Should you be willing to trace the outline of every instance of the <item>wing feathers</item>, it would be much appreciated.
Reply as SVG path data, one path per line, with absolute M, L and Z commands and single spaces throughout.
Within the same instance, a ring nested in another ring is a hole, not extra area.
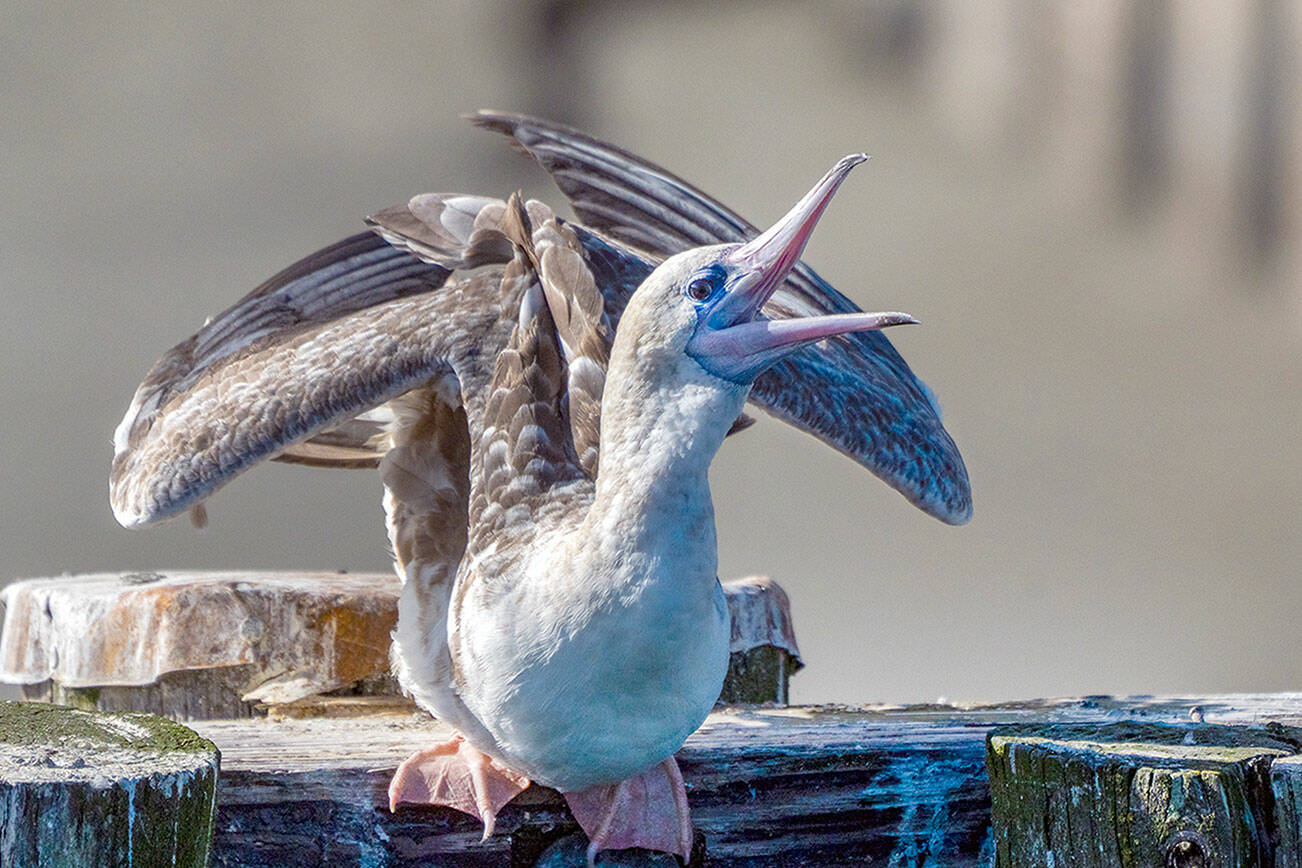
M 116 434 L 110 496 L 120 520 L 133 525 L 170 515 L 197 503 L 243 468 L 264 458 L 326 466 L 375 466 L 385 446 L 386 423 L 359 414 L 447 371 L 451 353 L 506 346 L 513 320 L 520 339 L 498 361 L 505 382 L 493 392 L 503 434 L 516 444 L 490 443 L 482 452 L 498 465 L 488 476 L 508 486 L 511 474 L 561 473 L 547 465 L 579 460 L 588 477 L 596 474 L 600 402 L 611 339 L 628 298 L 660 258 L 695 245 L 746 240 L 756 228 L 696 188 L 630 153 L 548 121 L 484 112 L 472 120 L 507 135 L 552 174 L 588 227 L 561 222 L 542 203 L 515 201 L 513 214 L 501 199 L 457 194 L 425 194 L 368 218 L 374 232 L 348 238 L 285 269 L 163 356 L 142 383 Z M 928 392 L 881 333 L 853 334 L 806 348 L 758 378 L 751 401 L 866 465 L 921 508 L 952 524 L 965 522 L 972 511 L 966 470 Z M 765 311 L 773 316 L 844 312 L 858 309 L 801 262 Z M 451 270 L 508 263 L 505 272 L 480 273 L 472 292 L 412 299 L 444 285 Z M 489 391 L 479 387 L 464 394 L 479 416 Z M 519 314 L 502 321 L 504 298 Z M 539 446 L 544 454 L 527 457 L 522 445 Z M 488 384 L 483 363 L 474 375 Z M 750 424 L 743 414 L 733 431 Z
M 449 269 L 466 269 L 509 261 L 512 255 L 512 244 L 497 228 L 505 205 L 500 199 L 460 194 L 422 194 L 412 198 L 407 205 L 394 206 L 370 216 L 366 220 L 384 240 L 411 253 L 423 261 Z
M 134 430 L 127 446 L 115 455 L 110 478 L 110 499 L 117 519 L 126 526 L 135 526 L 173 515 L 201 501 L 248 466 L 351 420 L 367 410 L 473 362 L 474 347 L 490 347 L 504 337 L 492 337 L 493 328 L 500 330 L 496 280 L 467 282 L 439 293 L 394 301 L 289 334 L 271 335 L 205 368 L 187 388 L 160 402 Z
M 210 368 L 257 341 L 291 333 L 363 309 L 396 299 L 434 291 L 446 281 L 450 271 L 421 262 L 368 233 L 358 234 L 319 251 L 281 271 L 233 305 L 207 322 L 198 332 L 163 355 L 141 383 L 115 434 L 115 453 L 120 454 L 148 429 L 160 405 L 189 388 Z
M 540 250 L 540 278 L 566 363 L 567 385 L 564 403 L 574 447 L 586 474 L 595 480 L 599 462 L 601 402 L 614 330 L 606 318 L 604 301 L 575 236 L 552 218 L 541 224 L 533 236 Z
M 943 426 L 930 393 L 881 332 L 859 332 L 807 347 L 758 378 L 751 398 L 774 415 L 817 436 L 870 469 L 923 510 L 949 523 L 962 524 L 972 516 L 970 486 L 960 453 Z M 552 175 L 585 224 L 614 239 L 633 245 L 656 258 L 702 244 L 745 241 L 757 232 L 752 225 L 692 185 L 633 154 L 553 122 L 512 114 L 481 112 L 469 118 L 475 124 L 505 134 Z M 801 262 L 764 310 L 773 317 L 849 312 L 859 309 Z M 621 254 L 616 246 L 593 236 L 583 241 L 590 254 L 599 247 L 606 272 Z
M 627 233 L 656 237 L 662 233 L 641 228 L 649 225 L 664 230 L 663 235 L 678 239 L 673 246 L 643 248 L 662 257 L 692 246 L 745 240 L 759 232 L 756 228 L 711 197 L 671 173 L 631 153 L 560 124 L 517 114 L 481 111 L 468 118 L 473 124 L 510 136 L 519 149 L 536 160 L 549 173 L 570 200 L 583 223 L 610 233 L 614 238 L 638 245 Z
M 523 259 L 508 279 L 520 278 L 526 266 L 539 280 L 543 293 L 523 292 L 518 319 L 523 328 L 538 315 L 537 304 L 546 303 L 550 317 L 550 326 L 560 343 L 567 383 L 561 401 L 561 411 L 569 426 L 571 439 L 586 473 L 595 478 L 598 463 L 600 402 L 614 329 L 608 314 L 608 304 L 588 263 L 584 242 L 543 203 L 513 195 L 509 201 L 461 194 L 423 194 L 412 198 L 407 205 L 386 209 L 368 219 L 386 239 L 446 268 L 465 268 L 510 260 L 516 250 Z

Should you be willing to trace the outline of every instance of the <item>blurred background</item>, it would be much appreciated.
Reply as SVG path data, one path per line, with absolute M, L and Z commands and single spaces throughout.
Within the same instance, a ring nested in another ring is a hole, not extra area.
M 1051 2 L 497 2 L 421 4 L 6 4 L 0 12 L 0 467 L 0 580 L 81 571 L 175 568 L 389 569 L 377 474 L 265 465 L 210 499 L 211 528 L 197 533 L 184 519 L 138 532 L 118 528 L 106 503 L 111 435 L 137 383 L 162 352 L 285 264 L 362 228 L 361 216 L 428 190 L 528 194 L 562 203 L 536 166 L 458 116 L 484 106 L 562 119 L 668 167 L 762 225 L 776 218 L 841 154 L 862 149 L 874 156 L 841 190 L 805 258 L 863 308 L 908 310 L 925 324 L 890 336 L 938 396 L 972 477 L 976 517 L 963 529 L 936 523 L 850 461 L 770 419 L 727 444 L 713 467 L 723 577 L 767 572 L 790 592 L 807 669 L 792 682 L 797 702 L 987 700 L 1052 695 L 1293 690 L 1302 688 L 1302 11 L 1295 0 Z

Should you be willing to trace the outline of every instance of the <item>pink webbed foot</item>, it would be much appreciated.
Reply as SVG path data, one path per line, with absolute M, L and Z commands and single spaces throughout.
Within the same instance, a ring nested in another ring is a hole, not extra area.
M 478 818 L 484 823 L 484 840 L 493 833 L 497 812 L 515 796 L 530 785 L 529 779 L 509 769 L 497 760 L 487 756 L 466 743 L 459 734 L 448 742 L 414 753 L 398 767 L 389 785 L 390 810 L 394 811 L 401 802 L 446 806 Z
M 597 853 L 602 850 L 638 847 L 678 854 L 685 862 L 691 857 L 692 829 L 683 779 L 674 758 L 670 758 L 638 775 L 614 785 L 603 785 L 564 794 L 571 811 L 590 841 L 587 853 L 589 867 L 594 864 Z

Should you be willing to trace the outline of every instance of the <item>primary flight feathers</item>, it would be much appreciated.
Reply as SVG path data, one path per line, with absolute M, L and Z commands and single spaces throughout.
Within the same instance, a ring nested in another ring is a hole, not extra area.
M 600 471 L 597 450 L 601 393 L 611 341 L 629 296 L 664 257 L 698 245 L 749 240 L 759 230 L 704 193 L 641 158 L 560 125 L 519 115 L 480 111 L 471 122 L 507 135 L 550 174 L 574 206 L 579 223 L 550 219 L 544 205 L 477 196 L 425 194 L 369 218 L 376 234 L 359 234 L 315 253 L 275 276 L 164 355 L 142 383 L 116 433 L 110 492 L 115 515 L 127 527 L 145 524 L 194 507 L 248 466 L 265 458 L 336 467 L 377 466 L 389 446 L 387 435 L 401 395 L 450 373 L 456 358 L 463 402 L 477 402 L 487 391 L 497 356 L 508 348 L 521 303 L 503 296 L 503 274 L 519 245 L 544 250 L 535 266 L 562 350 L 563 392 L 560 398 L 578 461 L 589 475 Z M 929 392 L 881 332 L 865 330 L 804 347 L 756 378 L 749 402 L 811 434 L 862 464 L 927 513 L 956 525 L 972 516 L 967 471 Z M 860 310 L 801 261 L 762 310 L 773 319 Z M 510 237 L 503 221 L 507 208 L 523 208 L 521 226 L 566 237 Z

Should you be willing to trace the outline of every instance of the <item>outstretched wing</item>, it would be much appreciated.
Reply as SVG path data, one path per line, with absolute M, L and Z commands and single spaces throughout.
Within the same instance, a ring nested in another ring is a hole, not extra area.
M 777 417 L 811 433 L 863 464 L 920 508 L 947 523 L 962 524 L 971 517 L 970 483 L 959 451 L 944 428 L 933 396 L 881 332 L 856 332 L 804 348 L 756 379 L 751 399 Z M 699 245 L 749 240 L 758 229 L 692 185 L 638 156 L 558 124 L 526 116 L 484 111 L 469 118 L 477 125 L 509 135 L 516 145 L 550 173 L 586 226 L 657 258 Z M 766 315 L 777 318 L 858 311 L 857 307 L 801 261 L 764 309 Z M 618 245 L 604 243 L 603 256 L 617 256 Z
M 114 436 L 115 454 L 122 454 L 141 438 L 154 421 L 160 408 L 188 389 L 209 369 L 257 342 L 292 333 L 391 300 L 430 292 L 443 285 L 451 271 L 419 261 L 370 233 L 361 233 L 322 249 L 283 270 L 204 324 L 199 331 L 161 356 L 140 385 Z M 376 438 L 379 426 L 368 420 L 345 420 L 343 426 L 285 450 L 278 459 L 322 466 L 375 466 L 382 451 Z
M 485 274 L 432 293 L 424 292 L 383 302 L 319 322 L 304 321 L 294 326 L 249 332 L 214 346 L 202 363 L 189 370 L 179 363 L 177 349 L 160 363 L 139 391 L 119 430 L 110 479 L 110 500 L 119 522 L 130 527 L 167 517 L 197 504 L 248 466 L 340 425 L 408 391 L 453 373 L 461 380 L 464 391 L 474 396 L 486 380 L 484 355 L 503 343 L 498 281 Z M 401 253 L 403 259 L 425 269 L 431 268 Z

